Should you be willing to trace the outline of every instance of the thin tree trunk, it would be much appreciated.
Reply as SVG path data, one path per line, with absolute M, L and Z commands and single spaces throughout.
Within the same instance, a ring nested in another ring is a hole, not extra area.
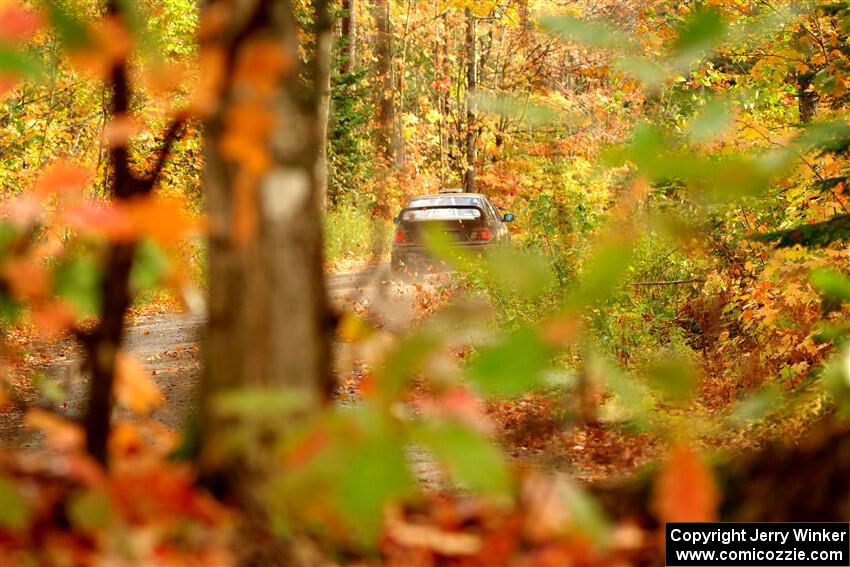
M 340 73 L 345 74 L 350 72 L 356 66 L 357 40 L 356 0 L 342 0 L 342 7 L 344 14 L 341 21 L 341 34 L 343 41 L 343 52 L 341 58 Z
M 401 166 L 399 149 L 400 145 L 395 127 L 395 113 L 394 86 L 392 68 L 392 39 L 388 0 L 377 0 L 373 6 L 373 13 L 376 29 L 374 36 L 374 47 L 378 80 L 382 87 L 380 95 L 379 110 L 379 126 L 377 134 L 377 146 L 387 160 L 396 166 Z
M 290 0 L 260 0 L 234 3 L 230 26 L 203 47 L 230 53 L 219 110 L 205 121 L 205 183 L 209 220 L 209 318 L 205 335 L 205 367 L 201 389 L 200 420 L 200 464 L 210 484 L 223 493 L 232 493 L 247 509 L 264 509 L 258 493 L 268 465 L 259 454 L 257 462 L 223 453 L 218 441 L 233 425 L 216 411 L 216 401 L 221 394 L 246 388 L 262 388 L 299 395 L 308 401 L 305 412 L 330 395 L 330 319 L 324 278 L 321 215 L 315 204 L 321 185 L 317 175 L 323 128 L 320 111 L 324 68 L 322 57 L 314 57 L 312 69 L 303 69 L 298 65 L 281 65 L 277 75 L 264 75 L 273 88 L 254 88 L 242 81 L 235 81 L 241 59 L 280 46 L 280 61 L 298 62 L 298 26 Z M 234 158 L 223 143 L 239 125 L 232 117 L 240 109 L 273 116 L 273 128 L 268 134 L 249 141 L 270 158 L 266 168 L 252 171 L 250 162 Z M 315 0 L 317 37 L 324 38 L 331 26 L 325 1 Z M 246 215 L 255 221 L 245 238 L 239 219 Z M 273 436 L 289 423 L 281 422 L 269 433 Z
M 114 399 L 113 389 L 116 377 L 116 360 L 123 343 L 123 332 L 127 309 L 131 306 L 130 276 L 136 248 L 136 242 L 114 242 L 108 248 L 101 285 L 101 314 L 97 325 L 92 331 L 78 331 L 78 337 L 84 346 L 91 372 L 87 410 L 84 422 L 87 452 L 104 467 L 109 466 L 108 443 Z M 157 183 L 173 144 L 181 133 L 184 116 L 177 116 L 166 133 L 162 150 L 152 172 L 145 176 L 139 176 L 130 169 L 130 151 L 127 141 L 115 143 L 109 150 L 111 174 L 109 184 L 109 197 L 115 201 L 125 201 L 150 195 Z M 121 60 L 112 66 L 108 86 L 111 96 L 108 116 L 113 119 L 129 116 L 131 91 L 127 60 Z M 106 7 L 110 17 L 123 18 L 119 1 L 111 0 Z
M 316 166 L 317 188 L 316 194 L 319 211 L 326 211 L 328 204 L 328 135 L 331 99 L 331 68 L 333 57 L 333 33 L 329 26 L 318 35 L 314 65 L 316 86 L 319 96 L 318 120 L 320 139 L 319 158 Z
M 797 77 L 798 107 L 800 123 L 807 124 L 817 117 L 818 111 L 818 102 L 819 98 L 816 92 L 811 89 L 811 78 L 809 74 L 799 74 Z
M 467 88 L 466 155 L 466 169 L 464 179 L 464 185 L 466 192 L 474 193 L 476 189 L 475 165 L 477 157 L 476 147 L 477 139 L 475 104 L 474 98 L 477 84 L 477 60 L 475 30 L 475 19 L 470 9 L 466 7 L 465 12 L 466 22 Z
M 440 165 L 439 174 L 441 187 L 445 187 L 445 145 L 445 118 L 446 110 L 444 102 L 447 96 L 444 81 L 447 76 L 446 66 L 446 62 L 443 57 L 443 52 L 441 46 L 441 35 L 438 31 L 434 37 L 434 83 L 436 87 L 435 99 L 436 105 L 439 111 L 438 132 L 439 136 L 439 161 Z M 443 46 L 447 41 L 447 30 L 445 24 L 446 12 L 443 13 L 444 27 L 444 32 L 442 38 Z M 439 6 L 435 5 L 435 11 L 439 13 Z

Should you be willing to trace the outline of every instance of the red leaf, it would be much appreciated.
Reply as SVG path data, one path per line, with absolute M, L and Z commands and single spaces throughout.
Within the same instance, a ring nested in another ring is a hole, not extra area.
M 25 41 L 34 35 L 43 26 L 43 20 L 41 16 L 38 12 L 24 7 L 16 1 L 12 0 L 6 0 L 0 8 L 0 42 L 7 44 L 19 43 Z
M 656 479 L 655 490 L 655 506 L 660 519 L 665 522 L 707 522 L 716 520 L 719 495 L 712 471 L 691 449 L 683 445 L 675 448 Z

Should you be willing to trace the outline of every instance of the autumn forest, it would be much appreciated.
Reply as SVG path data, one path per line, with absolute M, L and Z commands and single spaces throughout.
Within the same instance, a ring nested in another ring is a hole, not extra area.
M 850 2 L 842 0 L 0 0 L 0 566 L 475 566 L 665 565 L 665 525 L 683 522 L 850 522 Z

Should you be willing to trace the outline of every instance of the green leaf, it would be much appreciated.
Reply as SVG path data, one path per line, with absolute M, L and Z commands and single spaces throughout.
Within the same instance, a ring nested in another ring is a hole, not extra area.
M 762 419 L 779 406 L 784 397 L 781 391 L 777 388 L 773 386 L 768 386 L 747 396 L 733 408 L 729 416 L 730 421 L 735 424 L 740 424 L 755 421 Z
M 7 325 L 11 325 L 20 315 L 22 307 L 0 288 L 0 323 Z
M 295 389 L 250 387 L 226 391 L 217 395 L 214 401 L 215 411 L 224 417 L 233 417 L 247 419 L 262 419 L 269 418 L 280 419 L 304 410 L 310 407 L 311 402 L 310 397 L 306 392 Z
M 30 512 L 25 501 L 14 482 L 6 476 L 0 475 L 0 525 L 12 530 L 22 530 L 27 526 L 30 516 Z
M 134 263 L 132 268 L 130 284 L 134 293 L 157 286 L 161 283 L 167 274 L 170 266 L 168 258 L 162 250 L 154 243 L 148 239 L 144 239 L 138 245 L 136 249 Z
M 505 94 L 494 95 L 486 93 L 478 93 L 471 97 L 471 100 L 478 109 L 507 118 L 524 122 L 533 125 L 548 125 L 563 122 L 565 117 L 551 108 L 542 105 L 536 104 Z
M 23 52 L 0 43 L 0 68 L 3 74 L 19 75 L 25 77 L 35 77 L 41 75 L 43 68 L 40 62 Z
M 404 339 L 386 361 L 383 370 L 378 374 L 376 383 L 382 395 L 388 399 L 394 399 L 400 395 L 410 380 L 427 358 L 433 354 L 435 350 L 442 346 L 442 340 L 426 329 L 421 329 Z
M 653 87 L 657 86 L 670 76 L 671 71 L 661 64 L 656 61 L 641 57 L 635 56 L 623 56 L 615 59 L 614 66 L 620 71 L 637 79 L 649 87 Z
M 543 343 L 540 336 L 532 329 L 524 328 L 507 335 L 497 344 L 484 349 L 467 369 L 467 377 L 477 383 L 482 391 L 492 394 L 506 396 L 521 395 L 544 384 L 544 372 L 549 365 L 552 354 L 551 349 Z
M 655 403 L 648 387 L 621 372 L 617 366 L 609 362 L 599 354 L 591 353 L 587 363 L 591 372 L 604 378 L 607 389 L 614 397 L 613 404 L 609 402 L 604 409 L 609 416 L 608 420 L 625 421 L 630 421 L 640 430 L 647 430 L 651 428 L 651 413 L 655 407 Z
M 66 49 L 79 49 L 91 46 L 91 40 L 88 34 L 88 28 L 81 20 L 72 15 L 62 6 L 56 0 L 43 0 L 49 14 L 51 26 L 57 33 L 63 45 Z
M 33 376 L 32 381 L 34 387 L 47 399 L 55 403 L 62 401 L 65 397 L 65 393 L 61 385 L 56 380 L 52 379 L 41 373 L 38 373 Z
M 846 416 L 850 416 L 850 347 L 845 346 L 842 350 L 830 359 L 825 366 L 823 374 L 823 385 L 825 389 L 833 398 L 842 414 Z
M 580 282 L 571 299 L 573 305 L 581 308 L 585 308 L 601 302 L 607 299 L 615 292 L 627 273 L 629 264 L 633 255 L 633 246 L 630 242 L 613 240 L 598 243 L 596 248 L 583 273 Z
M 543 16 L 539 21 L 542 28 L 552 34 L 565 39 L 572 40 L 585 45 L 606 49 L 627 49 L 633 46 L 628 35 L 620 30 L 616 30 L 603 22 L 582 19 L 567 15 Z
M 604 511 L 594 498 L 581 488 L 566 478 L 559 483 L 561 496 L 569 513 L 573 526 L 587 535 L 598 543 L 606 543 L 610 534 L 610 523 Z
M 70 500 L 68 512 L 72 524 L 79 529 L 88 532 L 96 532 L 104 530 L 113 522 L 113 510 L 112 503 L 107 493 L 101 490 L 90 489 L 74 495 Z
M 487 264 L 490 273 L 496 280 L 498 285 L 504 289 L 525 298 L 530 298 L 538 295 L 550 287 L 554 280 L 551 265 L 545 256 L 527 251 L 523 251 L 510 247 L 503 247 L 495 250 L 488 255 Z
M 362 410 L 356 414 L 365 430 L 360 431 L 361 436 L 350 439 L 341 449 L 347 453 L 344 470 L 339 470 L 335 496 L 340 512 L 345 516 L 356 536 L 363 542 L 374 542 L 380 532 L 386 506 L 412 494 L 415 488 L 401 440 L 379 414 L 373 411 Z
M 15 242 L 19 235 L 18 227 L 7 219 L 0 219 L 0 259 L 7 253 L 7 249 Z
M 850 301 L 850 279 L 836 270 L 828 270 L 818 270 L 811 273 L 810 278 L 817 292 L 828 297 L 829 299 L 838 304 L 844 303 Z
M 101 300 L 100 293 L 101 272 L 99 266 L 95 260 L 87 256 L 82 256 L 59 265 L 54 273 L 54 290 L 57 295 L 66 299 L 83 314 L 95 314 L 99 312 Z
M 688 129 L 691 138 L 698 142 L 706 143 L 717 140 L 728 126 L 731 119 L 731 113 L 728 104 L 722 100 L 714 100 L 704 107 L 691 123 Z
M 457 423 L 442 422 L 425 424 L 413 431 L 413 439 L 430 450 L 446 468 L 456 482 L 465 488 L 474 492 L 498 496 L 508 496 L 512 485 L 510 473 L 507 465 L 499 449 L 488 439 Z
M 647 372 L 647 376 L 652 387 L 663 395 L 668 401 L 679 403 L 688 403 L 693 397 L 697 384 L 697 377 L 693 367 L 686 361 L 676 357 L 668 357 L 654 361 Z
M 687 18 L 679 30 L 677 39 L 674 44 L 674 49 L 679 56 L 685 58 L 691 58 L 711 49 L 723 40 L 726 34 L 726 27 L 719 12 L 712 8 L 697 10 Z

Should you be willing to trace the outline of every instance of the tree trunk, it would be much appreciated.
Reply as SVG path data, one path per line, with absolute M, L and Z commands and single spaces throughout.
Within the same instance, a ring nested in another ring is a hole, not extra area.
M 331 27 L 327 24 L 326 29 L 318 33 L 314 65 L 316 86 L 319 96 L 318 118 L 320 141 L 319 155 L 316 172 L 318 188 L 316 192 L 318 209 L 323 212 L 328 208 L 328 135 L 331 100 L 331 68 L 333 57 L 333 35 Z
M 331 393 L 329 312 L 323 270 L 323 250 L 320 211 L 315 205 L 320 188 L 318 175 L 323 127 L 321 120 L 323 57 L 315 57 L 312 71 L 299 66 L 297 22 L 291 1 L 279 0 L 230 3 L 233 10 L 228 26 L 201 48 L 229 52 L 219 110 L 205 121 L 205 183 L 209 220 L 209 317 L 205 337 L 205 367 L 200 395 L 200 465 L 207 477 L 221 482 L 213 487 L 233 495 L 247 508 L 264 508 L 255 493 L 264 472 L 224 453 L 218 441 L 232 426 L 216 411 L 215 402 L 221 393 L 248 388 L 263 388 L 300 394 L 309 401 L 307 411 Z M 314 0 L 320 51 L 330 23 L 325 2 Z M 237 155 L 226 143 L 235 137 L 240 141 L 236 151 L 249 147 L 269 159 L 262 167 Z M 251 65 L 284 62 L 262 73 L 242 74 L 239 65 L 244 61 L 250 70 Z M 273 126 L 266 133 L 253 126 L 243 130 L 245 122 L 258 122 L 269 116 Z M 277 48 L 282 52 L 273 56 L 267 51 Z M 303 75 L 312 79 L 306 87 Z
M 812 84 L 810 74 L 806 73 L 797 75 L 798 107 L 800 123 L 807 124 L 817 117 L 818 111 L 818 94 L 811 89 Z
M 343 52 L 340 57 L 341 64 L 339 69 L 341 74 L 349 73 L 356 65 L 357 41 L 356 35 L 357 31 L 356 8 L 356 0 L 342 0 L 342 7 L 344 14 L 341 21 L 341 31 Z
M 125 317 L 133 298 L 130 288 L 130 277 L 136 249 L 136 241 L 111 243 L 108 248 L 101 284 L 101 304 L 98 324 L 92 331 L 78 331 L 78 337 L 83 344 L 91 373 L 86 414 L 84 420 L 87 452 L 105 468 L 109 465 L 108 447 L 114 398 L 117 357 L 122 347 Z M 151 173 L 143 176 L 134 173 L 130 165 L 130 150 L 128 141 L 116 143 L 109 150 L 111 175 L 106 176 L 109 180 L 109 196 L 113 201 L 122 202 L 149 196 L 155 187 L 169 155 L 171 147 L 180 134 L 185 117 L 181 115 L 174 118 L 165 136 L 161 153 Z M 129 116 L 131 92 L 127 59 L 123 59 L 114 63 L 110 73 L 108 86 L 111 96 L 108 116 L 114 120 Z M 111 0 L 107 6 L 108 15 L 120 19 L 124 17 L 118 0 Z
M 477 134 L 475 103 L 474 99 L 477 83 L 477 54 L 475 32 L 475 19 L 470 9 L 465 8 L 466 24 L 467 88 L 467 113 L 466 136 L 466 169 L 464 177 L 465 192 L 476 193 L 476 177 L 475 173 Z
M 376 59 L 376 69 L 378 77 L 378 82 L 381 86 L 379 106 L 379 126 L 377 134 L 377 145 L 386 160 L 396 166 L 400 166 L 400 144 L 395 127 L 395 112 L 394 89 L 392 70 L 392 39 L 388 0 L 377 0 L 373 6 L 373 14 L 376 29 L 373 40 Z

